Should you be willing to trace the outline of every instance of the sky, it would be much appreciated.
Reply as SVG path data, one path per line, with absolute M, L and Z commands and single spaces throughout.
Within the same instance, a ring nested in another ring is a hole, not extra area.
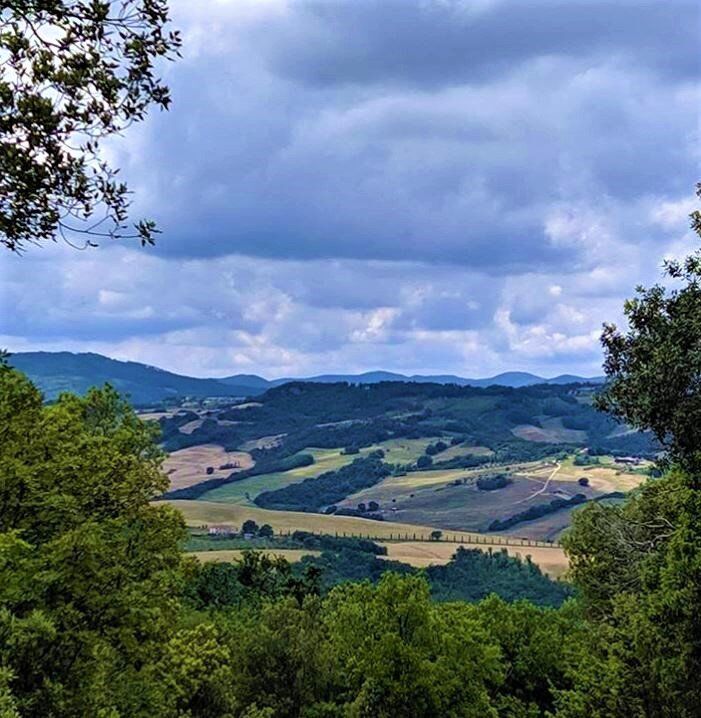
M 269 377 L 382 369 L 410 373 L 453 373 L 476 378 L 507 370 L 593 375 L 601 373 L 600 331 L 603 321 L 622 322 L 622 303 L 638 285 L 660 282 L 662 261 L 696 249 L 687 227 L 700 160 L 700 4 L 692 0 L 354 0 L 171 0 L 174 23 L 184 34 L 183 58 L 162 68 L 174 98 L 171 112 L 155 112 L 104 149 L 134 191 L 133 215 L 153 217 L 163 231 L 154 250 L 122 241 L 79 252 L 62 243 L 18 255 L 0 254 L 0 345 L 10 350 L 93 351 L 200 377 L 254 372 Z

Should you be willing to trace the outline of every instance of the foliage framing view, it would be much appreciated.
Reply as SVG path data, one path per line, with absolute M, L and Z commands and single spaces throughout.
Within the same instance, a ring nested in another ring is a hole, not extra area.
M 143 119 L 151 103 L 166 110 L 171 102 L 168 90 L 155 73 L 155 60 L 177 56 L 181 41 L 177 31 L 167 31 L 168 9 L 166 0 L 124 0 L 117 2 L 94 0 L 21 0 L 0 3 L 0 243 L 14 252 L 59 236 L 70 242 L 70 235 L 77 232 L 87 236 L 87 245 L 93 245 L 95 238 L 138 238 L 142 244 L 152 244 L 157 231 L 153 220 L 139 220 L 131 230 L 128 226 L 129 191 L 125 183 L 117 179 L 118 169 L 112 167 L 100 156 L 100 141 Z
M 490 597 L 476 604 L 433 601 L 425 577 L 388 571 L 376 582 L 346 582 L 326 592 L 316 565 L 296 574 L 286 561 L 247 553 L 238 564 L 202 566 L 181 553 L 186 536 L 182 517 L 169 506 L 150 503 L 167 486 L 154 433 L 110 387 L 78 397 L 67 393 L 50 406 L 27 378 L 0 361 L 0 717 L 210 718 L 696 718 L 701 702 L 701 515 L 699 429 L 701 410 L 701 254 L 667 266 L 680 288 L 652 287 L 626 304 L 627 333 L 608 325 L 603 336 L 609 382 L 599 404 L 635 428 L 650 429 L 668 450 L 667 474 L 648 482 L 623 505 L 590 504 L 578 513 L 565 540 L 577 595 L 558 610 Z M 10 59 L 0 78 L 2 149 L 0 160 L 1 242 L 17 252 L 28 242 L 53 239 L 69 216 L 85 222 L 101 204 L 112 227 L 105 235 L 122 236 L 128 191 L 98 159 L 96 140 L 142 117 L 148 103 L 167 105 L 167 95 L 152 73 L 152 59 L 177 49 L 177 35 L 160 35 L 167 18 L 165 2 L 48 2 L 4 3 L 2 45 Z M 97 134 L 74 156 L 66 147 L 80 131 Z M 152 240 L 153 225 L 144 222 L 136 231 L 143 242 Z M 701 236 L 701 214 L 692 214 L 692 229 Z M 64 92 L 57 109 L 53 91 Z
M 153 433 L 110 388 L 92 391 L 83 399 L 66 393 L 55 405 L 44 406 L 40 393 L 18 372 L 3 364 L 0 373 L 0 714 L 5 718 L 51 716 L 129 716 L 265 718 L 428 718 L 433 716 L 511 718 L 691 718 L 698 715 L 701 629 L 697 608 L 701 599 L 701 501 L 694 467 L 696 448 L 685 443 L 696 417 L 676 415 L 661 436 L 670 448 L 670 469 L 663 478 L 650 480 L 624 506 L 589 505 L 577 514 L 566 542 L 578 595 L 559 609 L 537 608 L 525 600 L 510 604 L 493 596 L 476 604 L 434 602 L 422 575 L 387 573 L 376 584 L 347 582 L 324 594 L 315 565 L 295 574 L 287 562 L 247 553 L 239 564 L 200 565 L 183 557 L 184 526 L 176 511 L 148 501 L 165 486 Z M 665 328 L 666 353 L 657 366 L 667 372 L 677 363 L 693 367 L 701 334 L 686 312 L 667 311 L 681 301 L 693 315 L 696 275 L 691 272 L 675 292 L 643 293 L 635 306 L 650 320 L 642 326 L 632 323 L 614 363 L 607 348 L 612 389 L 603 398 L 627 422 L 653 426 L 670 414 L 665 398 L 654 392 L 657 377 L 640 358 L 648 345 L 648 326 Z M 690 370 L 683 396 L 699 402 L 699 389 Z

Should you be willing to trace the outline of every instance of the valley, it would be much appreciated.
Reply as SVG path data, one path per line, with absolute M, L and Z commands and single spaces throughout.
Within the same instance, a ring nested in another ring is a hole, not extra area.
M 271 526 L 276 533 L 300 530 L 323 534 L 391 540 L 389 555 L 417 566 L 449 559 L 454 551 L 447 542 L 456 541 L 497 550 L 510 543 L 524 555 L 520 542 L 532 542 L 530 555 L 555 576 L 562 574 L 564 560 L 557 542 L 570 523 L 573 511 L 591 501 L 618 502 L 649 476 L 657 448 L 648 436 L 621 430 L 620 426 L 591 407 L 592 386 L 579 384 L 481 388 L 421 383 L 390 382 L 370 385 L 292 383 L 273 388 L 255 397 L 214 407 L 205 401 L 154 407 L 143 418 L 160 423 L 164 448 L 170 452 L 165 467 L 172 484 L 164 498 L 180 509 L 192 527 L 219 525 L 239 527 L 248 519 Z M 440 540 L 428 542 L 432 532 L 442 533 Z

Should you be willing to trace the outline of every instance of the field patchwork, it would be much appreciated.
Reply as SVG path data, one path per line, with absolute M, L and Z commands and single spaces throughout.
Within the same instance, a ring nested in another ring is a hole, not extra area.
M 381 542 L 387 549 L 387 556 L 381 558 L 403 562 L 415 567 L 422 568 L 432 565 L 448 564 L 457 549 L 455 544 L 440 542 L 409 542 Z M 527 556 L 547 574 L 554 578 L 558 578 L 564 575 L 568 567 L 567 557 L 562 549 L 558 547 L 547 548 L 537 547 L 503 546 L 491 550 L 504 550 L 511 556 L 525 560 Z M 476 547 L 484 550 L 480 545 Z
M 170 490 L 186 488 L 207 480 L 217 478 L 224 478 L 238 470 L 248 469 L 254 465 L 253 460 L 249 453 L 238 451 L 227 452 L 220 446 L 213 444 L 204 444 L 183 449 L 170 453 L 164 463 L 163 469 L 170 481 Z M 235 468 L 222 469 L 219 467 L 232 464 Z M 214 469 L 212 473 L 206 473 L 209 467 Z
M 558 463 L 548 461 L 524 463 L 490 468 L 481 467 L 459 470 L 409 472 L 402 476 L 389 476 L 378 484 L 350 496 L 338 505 L 352 509 L 360 503 L 377 502 L 386 520 L 411 524 L 435 526 L 446 530 L 486 532 L 494 519 L 503 519 L 539 504 L 546 504 L 556 498 L 570 499 L 577 494 L 582 494 L 588 499 L 593 499 L 615 491 L 627 491 L 639 486 L 646 476 L 612 463 L 594 467 L 576 467 L 571 458 Z M 573 507 L 549 514 L 538 519 L 517 524 L 504 533 L 514 536 L 548 541 L 557 539 L 570 523 Z M 490 491 L 479 490 L 475 485 L 475 479 L 480 476 L 487 476 L 502 472 L 510 477 L 511 483 L 501 489 Z M 588 479 L 588 486 L 581 486 L 577 481 L 584 476 Z
M 442 531 L 442 541 L 431 542 L 429 538 L 435 527 L 385 521 L 376 521 L 360 518 L 285 511 L 276 511 L 231 504 L 185 500 L 171 500 L 154 504 L 167 503 L 182 512 L 188 526 L 198 528 L 210 525 L 224 525 L 239 529 L 245 520 L 252 519 L 260 525 L 269 523 L 277 534 L 285 534 L 298 530 L 331 535 L 362 537 L 384 542 L 391 542 L 391 546 L 403 546 L 407 543 L 417 545 L 413 548 L 405 549 L 388 547 L 388 551 L 404 551 L 407 563 L 414 561 L 413 565 L 429 565 L 421 562 L 431 557 L 430 552 L 436 553 L 436 562 L 447 555 L 447 561 L 460 543 L 470 548 L 497 551 L 504 549 L 523 558 L 528 554 L 545 571 L 553 575 L 561 575 L 567 563 L 560 546 L 535 545 L 529 546 L 527 541 L 504 535 L 484 535 L 463 531 Z M 398 555 L 390 553 L 390 559 Z
M 213 489 L 202 495 L 202 500 L 254 506 L 253 501 L 257 495 L 265 491 L 271 491 L 318 476 L 326 472 L 335 471 L 357 459 L 366 456 L 379 449 L 385 452 L 385 461 L 389 463 L 405 464 L 414 462 L 425 450 L 432 440 L 428 438 L 419 440 L 403 439 L 394 439 L 361 449 L 358 454 L 344 454 L 342 448 L 326 449 L 310 447 L 298 453 L 312 455 L 315 463 L 284 472 L 278 472 L 251 477 Z

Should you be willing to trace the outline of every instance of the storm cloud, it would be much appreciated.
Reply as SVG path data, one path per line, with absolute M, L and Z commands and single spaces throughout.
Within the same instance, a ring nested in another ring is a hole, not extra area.
M 89 348 L 198 375 L 257 370 L 267 375 L 380 368 L 419 372 L 491 373 L 503 369 L 598 372 L 600 361 L 597 336 L 602 321 L 619 319 L 622 299 L 640 282 L 657 281 L 663 256 L 689 251 L 685 220 L 699 164 L 699 5 L 694 2 L 446 0 L 388 0 L 177 2 L 172 9 L 185 37 L 184 59 L 164 69 L 175 99 L 172 112 L 154 115 L 107 148 L 136 192 L 136 212 L 155 217 L 165 232 L 154 251 L 110 246 L 77 254 L 63 246 L 19 258 L 2 256 L 0 303 L 13 308 L 0 319 L 0 339 L 11 348 Z

